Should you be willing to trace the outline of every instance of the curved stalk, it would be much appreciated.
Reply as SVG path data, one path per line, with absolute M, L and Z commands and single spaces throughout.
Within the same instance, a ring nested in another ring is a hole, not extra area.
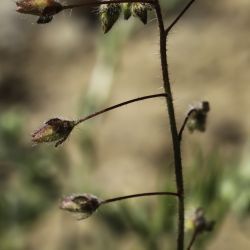
M 127 199 L 142 197 L 149 196 L 157 196 L 161 195 L 168 196 L 174 196 L 178 197 L 178 193 L 170 192 L 148 192 L 146 193 L 141 193 L 135 194 L 124 196 L 117 197 L 109 199 L 104 200 L 100 203 L 103 204 L 105 204 L 119 201 Z
M 198 231 L 196 230 L 194 230 L 192 237 L 189 244 L 187 248 L 187 250 L 191 250 L 192 247 L 197 237 L 198 233 Z
M 107 112 L 118 108 L 129 104 L 131 103 L 138 102 L 143 100 L 156 98 L 160 97 L 164 97 L 167 98 L 167 94 L 165 93 L 161 93 L 159 94 L 149 95 L 141 97 L 140 97 L 123 102 L 112 106 L 99 111 L 82 118 L 78 119 L 75 123 L 75 126 L 90 119 L 95 117 L 99 115 Z
M 192 5 L 195 1 L 196 0 L 191 0 L 184 8 L 179 14 L 172 22 L 167 28 L 165 31 L 166 36 L 168 35 L 171 30 L 175 25 L 182 17 L 186 12 Z
M 178 136 L 179 138 L 180 143 L 182 139 L 182 135 L 188 121 L 191 115 L 195 110 L 196 109 L 191 109 L 187 114 L 180 129 Z

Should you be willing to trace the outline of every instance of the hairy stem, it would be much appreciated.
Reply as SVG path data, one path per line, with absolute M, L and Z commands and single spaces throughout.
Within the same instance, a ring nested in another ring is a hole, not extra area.
M 101 202 L 101 204 L 105 204 L 114 202 L 123 200 L 128 199 L 141 197 L 150 196 L 158 196 L 162 195 L 167 196 L 174 196 L 178 197 L 178 193 L 170 192 L 149 192 L 145 193 L 141 193 L 130 195 L 118 197 L 113 198 L 109 199 L 107 199 Z
M 191 6 L 195 1 L 196 0 L 193 0 L 189 1 L 182 11 L 179 14 L 167 28 L 165 31 L 166 36 L 168 35 L 171 30 L 175 25 L 182 17 Z
M 155 8 L 159 27 L 160 35 L 160 52 L 162 73 L 164 89 L 168 96 L 166 99 L 169 118 L 171 131 L 172 140 L 174 157 L 175 173 L 177 189 L 177 193 L 179 194 L 178 205 L 178 226 L 177 249 L 180 250 L 184 250 L 184 211 L 185 213 L 184 206 L 184 189 L 182 167 L 181 152 L 180 145 L 177 128 L 174 108 L 173 99 L 170 82 L 169 75 L 167 59 L 167 37 L 165 33 L 165 29 L 162 14 L 161 8 L 159 0 L 155 0 Z
M 141 97 L 140 97 L 123 102 L 112 106 L 104 109 L 92 114 L 85 117 L 81 118 L 75 122 L 75 126 L 85 121 L 95 117 L 99 115 L 107 112 L 118 108 L 129 104 L 131 103 L 138 102 L 143 100 L 156 98 L 161 97 L 165 97 L 166 99 L 168 95 L 165 93 L 161 93 L 159 94 L 149 95 Z

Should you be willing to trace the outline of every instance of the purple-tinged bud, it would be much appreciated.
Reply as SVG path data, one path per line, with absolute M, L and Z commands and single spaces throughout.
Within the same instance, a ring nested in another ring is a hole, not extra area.
M 192 107 L 192 111 L 190 115 L 187 123 L 187 127 L 190 132 L 192 132 L 196 130 L 201 132 L 205 132 L 206 128 L 207 118 L 208 112 L 210 111 L 210 107 L 209 102 L 205 101 L 202 102 L 198 104 L 197 107 Z
M 208 221 L 205 216 L 204 210 L 201 208 L 197 208 L 193 216 L 192 220 L 193 226 L 197 233 L 202 233 L 206 231 L 208 232 L 213 230 L 215 223 L 215 221 Z
M 98 208 L 101 204 L 101 200 L 99 200 L 96 196 L 89 194 L 82 194 L 78 195 L 71 195 L 64 198 L 62 200 L 59 205 L 60 209 L 67 211 L 76 215 L 78 220 L 82 220 L 87 218 L 93 214 Z
M 35 144 L 52 142 L 56 142 L 55 147 L 56 145 L 56 147 L 64 142 L 68 137 L 75 125 L 75 122 L 73 121 L 66 120 L 62 120 L 58 118 L 54 118 L 47 121 L 44 126 L 35 131 L 32 135 L 32 140 Z

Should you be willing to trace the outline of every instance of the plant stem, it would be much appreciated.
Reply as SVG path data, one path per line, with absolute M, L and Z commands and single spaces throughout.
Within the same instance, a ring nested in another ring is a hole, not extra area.
M 177 193 L 179 194 L 178 199 L 178 227 L 177 248 L 179 250 L 184 250 L 184 212 L 185 214 L 184 205 L 184 189 L 182 167 L 181 152 L 180 145 L 177 128 L 174 108 L 173 99 L 169 77 L 168 65 L 167 60 L 167 37 L 165 33 L 165 29 L 162 14 L 161 8 L 159 0 L 155 0 L 155 8 L 159 27 L 160 37 L 160 52 L 163 83 L 165 91 L 168 95 L 168 98 L 166 98 L 168 112 L 170 124 L 172 140 L 174 157 L 175 173 L 177 189 Z
M 192 108 L 194 109 L 189 110 L 189 111 L 186 116 L 181 127 L 178 135 L 179 139 L 180 143 L 182 139 L 182 135 L 188 121 L 190 117 L 190 115 L 197 109 Z
M 112 106 L 99 111 L 82 118 L 81 118 L 75 122 L 75 126 L 83 122 L 99 115 L 107 112 L 118 108 L 128 104 L 140 101 L 147 99 L 151 99 L 161 97 L 166 97 L 166 99 L 168 95 L 165 93 L 161 93 L 159 94 L 149 95 L 140 97 L 123 102 Z
M 171 30 L 175 25 L 181 18 L 185 13 L 191 6 L 195 1 L 196 0 L 191 0 L 184 8 L 174 20 L 167 28 L 165 31 L 166 36 L 168 35 Z
M 101 202 L 101 204 L 105 204 L 114 202 L 123 200 L 128 199 L 141 197 L 148 196 L 156 196 L 163 195 L 174 196 L 178 197 L 178 193 L 170 192 L 148 192 L 146 193 L 141 193 L 130 195 L 118 197 L 113 198 L 109 199 L 107 199 Z
M 153 4 L 155 2 L 152 0 L 102 0 L 104 1 L 99 0 L 95 0 L 91 1 L 87 0 L 89 1 L 84 1 L 83 3 L 68 5 L 64 5 L 63 8 L 65 10 L 67 9 L 71 9 L 81 7 L 92 6 L 96 6 L 104 4 L 121 3 L 130 3 L 134 2 L 145 3 Z

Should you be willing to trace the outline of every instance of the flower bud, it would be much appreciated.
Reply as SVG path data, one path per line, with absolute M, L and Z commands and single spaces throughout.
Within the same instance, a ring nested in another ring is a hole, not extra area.
M 187 128 L 188 128 L 190 132 L 192 132 L 196 130 L 202 132 L 206 131 L 207 115 L 210 109 L 209 102 L 205 101 L 202 101 L 198 106 L 193 108 L 193 110 L 190 115 L 187 124 Z
M 131 9 L 132 5 L 131 3 L 123 3 L 122 7 L 124 16 L 124 19 L 127 20 L 131 17 L 132 13 Z
M 59 145 L 65 141 L 74 127 L 75 126 L 75 122 L 74 121 L 62 120 L 58 118 L 54 118 L 47 121 L 44 126 L 37 130 L 32 134 L 32 141 L 36 144 L 50 142 L 56 142 L 55 146 L 57 147 Z
M 101 204 L 101 202 L 96 196 L 89 194 L 83 194 L 79 195 L 71 195 L 64 198 L 62 200 L 59 207 L 63 210 L 67 211 L 76 215 L 77 215 L 78 220 L 86 219 L 87 218 L 93 214 L 98 208 Z
M 152 9 L 151 5 L 146 3 L 132 3 L 131 11 L 133 15 L 134 16 L 139 18 L 143 23 L 143 24 L 147 24 L 147 12 Z
M 100 5 L 99 11 L 101 24 L 103 29 L 104 33 L 107 33 L 113 26 L 118 19 L 120 15 L 121 11 L 121 5 L 119 4 L 114 3 L 110 4 L 104 4 Z

